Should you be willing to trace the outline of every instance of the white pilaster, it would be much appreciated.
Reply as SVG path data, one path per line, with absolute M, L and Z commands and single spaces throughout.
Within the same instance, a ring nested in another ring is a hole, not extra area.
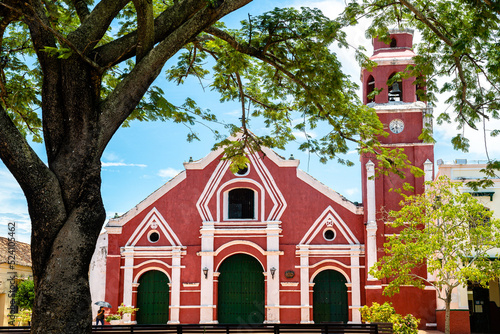
M 301 309 L 301 323 L 311 323 L 310 316 L 310 310 L 309 285 L 309 252 L 308 254 L 309 246 L 307 245 L 299 245 L 300 263 L 300 287 Z
M 201 257 L 200 280 L 200 288 L 201 292 L 200 303 L 200 323 L 213 323 L 213 293 L 214 283 L 213 279 L 214 267 L 214 257 L 213 253 L 214 243 L 214 235 L 215 229 L 213 221 L 203 222 L 203 225 L 200 231 L 201 233 Z M 208 268 L 208 274 L 206 279 L 203 272 L 204 268 Z
M 369 270 L 376 263 L 377 259 L 377 244 L 376 237 L 377 233 L 376 212 L 375 180 L 375 165 L 371 160 L 366 164 L 367 174 L 367 178 L 366 182 L 367 186 L 367 220 L 366 224 L 367 236 L 366 248 L 367 264 L 367 269 Z M 375 278 L 368 274 L 368 280 L 375 280 Z
M 266 234 L 267 232 L 267 306 L 266 313 L 267 315 L 265 323 L 279 323 L 280 319 L 279 314 L 280 310 L 279 279 L 280 275 L 279 258 L 279 237 L 281 230 L 277 221 L 267 222 Z M 271 273 L 271 268 L 275 268 L 275 274 L 273 279 Z
M 179 317 L 180 298 L 181 264 L 181 246 L 175 246 L 172 251 L 172 270 L 171 299 L 171 303 L 170 320 L 167 322 L 170 324 L 180 324 Z
M 352 322 L 357 323 L 361 323 L 361 317 L 359 309 L 361 308 L 361 289 L 360 268 L 359 264 L 360 264 L 359 258 L 361 253 L 361 245 L 356 245 L 351 247 L 351 278 L 352 286 L 351 290 L 352 308 Z
M 427 182 L 431 182 L 433 179 L 433 164 L 428 158 L 424 163 L 424 181 Z M 428 190 L 429 186 L 430 185 L 426 185 L 425 188 L 426 192 Z
M 134 246 L 126 246 L 121 249 L 121 254 L 125 257 L 124 266 L 124 279 L 123 300 L 123 304 L 127 306 L 132 306 L 132 289 L 133 277 L 134 255 Z

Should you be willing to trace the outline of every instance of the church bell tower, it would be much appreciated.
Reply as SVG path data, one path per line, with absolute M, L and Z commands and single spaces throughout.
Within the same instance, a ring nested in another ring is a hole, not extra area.
M 419 100 L 414 77 L 397 80 L 389 86 L 388 82 L 399 72 L 404 72 L 407 66 L 414 62 L 413 30 L 389 30 L 390 44 L 386 44 L 377 38 L 373 40 L 374 54 L 369 58 L 378 65 L 371 70 L 362 69 L 361 76 L 363 91 L 363 102 L 375 110 L 389 136 L 378 139 L 385 147 L 403 150 L 411 164 L 425 171 L 425 177 L 416 177 L 407 170 L 404 180 L 395 174 L 375 176 L 377 162 L 372 156 L 361 155 L 363 198 L 364 207 L 366 263 L 366 305 L 376 302 L 382 303 L 388 299 L 382 295 L 384 283 L 368 275 L 368 271 L 383 254 L 382 248 L 387 236 L 397 232 L 387 224 L 385 212 L 400 209 L 398 204 L 402 199 L 400 194 L 389 189 L 401 189 L 405 182 L 413 186 L 413 192 L 404 192 L 409 195 L 424 193 L 424 181 L 431 181 L 433 177 L 434 152 L 432 143 L 424 143 L 419 137 L 425 127 L 431 126 L 430 109 L 427 104 Z M 434 291 L 402 288 L 401 292 L 390 299 L 398 312 L 403 314 L 410 313 L 422 318 L 422 322 L 435 322 L 435 314 L 422 314 L 421 310 L 415 310 L 416 303 L 435 304 Z M 371 93 L 375 91 L 379 91 L 378 96 Z

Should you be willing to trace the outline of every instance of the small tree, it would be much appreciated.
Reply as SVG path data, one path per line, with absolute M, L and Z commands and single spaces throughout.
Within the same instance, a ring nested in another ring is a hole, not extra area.
M 34 303 L 35 294 L 34 289 L 34 281 L 31 279 L 27 279 L 22 281 L 18 284 L 17 291 L 14 298 L 18 306 L 22 309 L 31 311 L 33 307 Z
M 487 288 L 489 282 L 500 275 L 500 262 L 493 253 L 500 244 L 500 220 L 492 218 L 492 213 L 469 194 L 460 192 L 459 184 L 453 183 L 447 177 L 442 177 L 430 184 L 430 189 L 423 194 L 414 196 L 406 196 L 402 202 L 400 211 L 389 213 L 393 219 L 393 227 L 403 229 L 389 238 L 383 249 L 387 255 L 381 258 L 369 272 L 377 278 L 388 278 L 390 282 L 383 293 L 389 295 L 399 292 L 399 286 L 410 285 L 422 288 L 426 285 L 432 285 L 436 290 L 439 298 L 445 302 L 445 333 L 450 334 L 450 308 L 452 291 L 459 286 L 466 287 L 469 280 Z M 426 265 L 427 271 L 434 275 L 430 281 L 423 273 Z

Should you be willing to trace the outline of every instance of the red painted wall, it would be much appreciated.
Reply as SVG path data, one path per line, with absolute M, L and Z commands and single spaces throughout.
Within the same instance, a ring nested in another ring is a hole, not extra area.
M 470 325 L 469 311 L 467 310 L 450 310 L 450 334 L 471 334 Z M 436 310 L 437 324 L 437 330 L 444 332 L 445 330 L 445 310 Z

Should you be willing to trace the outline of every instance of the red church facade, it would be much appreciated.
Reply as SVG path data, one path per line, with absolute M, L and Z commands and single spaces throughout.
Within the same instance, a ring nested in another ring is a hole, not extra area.
M 253 316 L 267 323 L 309 323 L 313 321 L 313 288 L 316 276 L 326 270 L 335 271 L 340 286 L 337 292 L 345 301 L 339 307 L 338 316 L 347 321 L 360 321 L 359 308 L 364 302 L 365 261 L 363 212 L 361 207 L 355 205 L 299 169 L 297 160 L 285 160 L 266 148 L 262 154 L 249 155 L 250 163 L 247 170 L 234 174 L 229 170 L 229 162 L 220 160 L 221 152 L 213 152 L 202 160 L 185 164 L 185 170 L 125 215 L 109 222 L 106 228 L 109 235 L 108 247 L 106 300 L 113 305 L 125 304 L 140 306 L 140 276 L 150 270 L 160 271 L 169 279 L 169 323 L 215 323 L 222 316 L 217 307 L 234 301 L 231 296 L 220 294 L 224 274 L 238 281 L 244 272 L 222 271 L 224 262 L 236 255 L 245 254 L 256 260 L 260 277 L 248 284 L 262 285 L 247 293 L 261 296 L 262 313 Z M 231 322 L 246 321 L 233 318 Z M 255 303 L 251 297 L 249 303 Z
M 423 181 L 433 179 L 433 145 L 420 142 L 418 137 L 426 124 L 428 109 L 425 103 L 417 101 L 412 79 L 403 79 L 397 87 L 387 87 L 387 81 L 392 74 L 405 68 L 412 60 L 412 32 L 400 31 L 390 35 L 396 41 L 388 46 L 376 40 L 372 59 L 379 64 L 371 73 L 363 69 L 362 76 L 365 103 L 369 103 L 368 92 L 383 88 L 372 104 L 390 135 L 382 140 L 387 147 L 403 148 L 412 164 L 424 170 L 426 177 L 416 178 L 409 174 L 403 181 L 396 175 L 375 177 L 375 160 L 368 156 L 361 156 L 362 174 L 363 206 L 354 204 L 298 168 L 299 160 L 286 160 L 265 147 L 261 153 L 249 154 L 250 163 L 245 170 L 232 174 L 228 161 L 222 160 L 222 150 L 214 151 L 201 160 L 185 163 L 186 169 L 121 217 L 110 220 L 107 225 L 108 251 L 106 262 L 106 300 L 114 306 L 122 303 L 139 307 L 136 319 L 138 323 L 316 323 L 328 321 L 360 322 L 360 306 L 389 299 L 381 295 L 386 282 L 377 280 L 368 274 L 368 269 L 383 255 L 381 248 L 387 235 L 395 233 L 388 225 L 380 211 L 396 209 L 401 197 L 388 189 L 400 187 L 405 181 L 413 185 L 415 194 L 424 192 Z M 421 290 L 409 287 L 390 299 L 398 313 L 411 313 L 422 319 L 420 324 L 435 323 L 436 295 L 432 289 Z

